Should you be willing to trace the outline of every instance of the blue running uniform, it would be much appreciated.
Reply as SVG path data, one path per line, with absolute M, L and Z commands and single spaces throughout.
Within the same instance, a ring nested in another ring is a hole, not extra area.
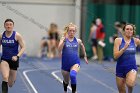
M 62 70 L 64 70 L 70 72 L 71 67 L 76 64 L 79 64 L 80 66 L 80 59 L 78 53 L 78 46 L 79 46 L 76 38 L 74 37 L 73 41 L 69 41 L 66 37 L 66 43 L 65 41 L 64 46 L 62 52 L 62 68 L 61 66 Z
M 135 43 L 133 37 L 130 42 L 130 45 L 129 46 L 124 52 L 118 59 L 117 61 L 116 72 L 116 76 L 120 77 L 125 78 L 127 73 L 132 70 L 138 71 L 137 70 L 136 61 L 135 56 L 136 52 L 136 48 Z M 125 45 L 125 42 L 123 37 L 122 40 L 120 47 L 119 48 L 120 51 Z
M 18 43 L 15 39 L 16 32 L 14 30 L 11 36 L 10 37 L 6 37 L 6 33 L 5 32 L 7 31 L 4 31 L 4 34 L 3 32 L 1 41 L 2 47 L 2 55 L 1 59 L 9 60 L 13 60 L 12 59 L 13 56 L 17 56 L 18 52 L 18 48 L 19 44 Z
M 18 70 L 17 69 L 19 66 L 19 60 L 15 61 L 12 60 L 13 55 L 14 56 L 17 56 L 18 52 L 18 48 L 19 44 L 15 39 L 16 33 L 14 30 L 12 34 L 10 37 L 6 37 L 6 31 L 4 31 L 4 34 L 3 32 L 1 41 L 2 47 L 2 53 L 1 60 L 4 60 L 0 62 L 6 61 L 7 62 L 8 62 L 10 69 L 14 70 Z

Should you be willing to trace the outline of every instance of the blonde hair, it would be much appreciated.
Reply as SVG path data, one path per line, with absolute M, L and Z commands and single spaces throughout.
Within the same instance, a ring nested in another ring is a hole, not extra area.
M 64 31 L 63 35 L 66 36 L 69 29 L 69 27 L 75 27 L 77 31 L 77 26 L 75 24 L 71 23 L 70 23 L 64 27 Z

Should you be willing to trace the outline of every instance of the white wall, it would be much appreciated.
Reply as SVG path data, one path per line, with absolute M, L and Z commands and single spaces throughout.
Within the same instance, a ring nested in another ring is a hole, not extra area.
M 1 2 L 14 3 L 23 3 L 21 4 L 26 3 L 38 3 L 36 4 L 40 3 L 44 3 L 49 4 L 47 3 L 56 4 L 74 4 L 75 2 L 75 0 L 0 0 Z
M 24 39 L 25 39 L 26 45 L 26 53 L 30 56 L 35 56 L 38 54 L 39 48 L 39 44 L 42 37 L 43 36 L 46 34 L 46 30 L 49 26 L 50 23 L 53 22 L 57 23 L 59 27 L 59 29 L 63 29 L 63 27 L 67 24 L 71 22 L 74 22 L 75 24 L 75 7 L 74 0 L 61 0 L 64 2 L 60 2 L 58 3 L 59 0 L 48 0 L 48 2 L 44 0 L 29 0 L 24 0 L 24 3 L 21 3 L 22 0 L 4 0 L 2 1 L 4 2 L 0 1 L 0 32 L 2 32 L 4 30 L 3 25 L 3 21 L 4 23 L 5 19 L 10 18 L 14 20 L 15 24 L 15 30 L 22 34 Z M 76 24 L 78 20 L 77 18 L 76 22 Z M 39 3 L 38 1 L 39 1 L 41 2 Z M 31 2 L 34 1 L 36 2 Z
M 77 25 L 78 29 L 77 33 L 76 34 L 76 35 L 79 39 L 80 36 L 80 33 L 81 29 L 80 31 L 81 27 L 81 0 L 75 0 L 75 24 Z

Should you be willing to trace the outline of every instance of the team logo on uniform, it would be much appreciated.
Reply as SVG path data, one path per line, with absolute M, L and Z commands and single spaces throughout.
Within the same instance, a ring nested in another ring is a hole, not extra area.
M 2 43 L 14 43 L 14 40 L 2 40 Z
M 66 47 L 77 47 L 77 45 L 66 45 Z

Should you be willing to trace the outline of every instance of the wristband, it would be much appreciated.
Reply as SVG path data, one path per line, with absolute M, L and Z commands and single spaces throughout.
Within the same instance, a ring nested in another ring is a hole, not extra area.
M 17 59 L 19 59 L 19 56 L 17 56 Z

